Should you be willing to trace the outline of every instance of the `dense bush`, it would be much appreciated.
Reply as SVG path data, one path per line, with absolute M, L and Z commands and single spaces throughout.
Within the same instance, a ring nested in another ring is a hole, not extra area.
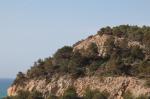
M 107 92 L 100 92 L 97 90 L 90 90 L 88 87 L 85 91 L 85 93 L 83 99 L 108 99 L 109 95 Z
M 135 99 L 150 99 L 150 96 L 140 95 L 142 96 L 140 96 Z
M 46 99 L 58 99 L 60 98 L 52 94 L 51 94 L 49 95 L 48 95 Z
M 124 99 L 150 99 L 150 96 L 142 95 L 137 97 L 133 96 L 131 92 L 129 91 L 128 91 L 124 93 L 123 96 Z
M 133 48 L 132 46 L 130 53 L 132 58 L 133 57 L 135 60 L 136 58 L 139 59 L 143 60 L 144 58 L 144 53 L 142 52 L 142 48 L 141 50 L 138 46 L 134 46 Z
M 123 96 L 124 99 L 135 99 L 135 98 L 130 91 L 128 91 L 124 93 Z
M 150 74 L 150 61 L 143 61 L 139 64 L 138 68 L 138 72 L 143 75 L 145 75 L 145 73 L 148 77 Z
M 25 81 L 27 78 L 26 78 L 24 73 L 20 72 L 18 72 L 17 76 L 13 83 L 14 84 L 22 84 L 23 85 Z
M 69 87 L 64 93 L 62 97 L 60 98 L 63 99 L 79 99 L 79 98 L 74 87 Z
M 150 78 L 147 78 L 145 84 L 145 86 L 150 88 Z

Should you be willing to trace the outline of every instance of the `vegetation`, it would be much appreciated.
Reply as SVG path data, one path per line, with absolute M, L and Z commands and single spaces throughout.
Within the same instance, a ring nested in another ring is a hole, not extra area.
M 146 87 L 150 88 L 150 78 L 147 78 L 145 84 Z
M 100 92 L 97 90 L 92 90 L 88 88 L 86 89 L 83 97 L 79 97 L 77 93 L 76 92 L 75 88 L 71 86 L 72 87 L 70 87 L 64 92 L 63 96 L 59 96 L 59 97 L 52 94 L 49 94 L 48 97 L 46 97 L 39 92 L 37 91 L 30 92 L 28 91 L 20 91 L 17 96 L 12 96 L 4 98 L 5 99 L 108 99 L 109 97 L 109 93 L 107 92 Z M 150 96 L 142 95 L 138 97 L 134 97 L 131 93 L 132 92 L 128 91 L 127 92 L 123 94 L 123 99 L 150 99 Z
M 135 98 L 130 91 L 127 91 L 127 92 L 123 94 L 123 98 L 126 99 L 135 99 Z
M 96 90 L 93 90 L 93 91 L 88 88 L 87 89 L 85 92 L 84 96 L 83 97 L 79 97 L 77 93 L 76 92 L 75 88 L 71 86 L 64 92 L 63 96 L 58 97 L 54 95 L 50 94 L 47 98 L 42 95 L 41 93 L 36 91 L 32 92 L 24 91 L 20 91 L 17 96 L 12 96 L 4 98 L 5 99 L 108 99 L 109 94 L 106 92 L 102 92 L 102 93 Z
M 93 90 L 93 91 L 88 88 L 87 88 L 83 97 L 83 99 L 108 99 L 109 95 L 107 92 L 100 92 L 97 90 Z
M 79 99 L 79 98 L 74 87 L 69 87 L 65 92 L 61 98 L 62 99 Z
M 150 99 L 150 97 L 148 96 L 142 95 L 136 98 L 137 99 Z
M 92 42 L 87 50 L 73 51 L 73 48 L 69 46 L 65 46 L 59 49 L 58 50 L 53 56 L 45 59 L 40 59 L 36 62 L 35 62 L 33 66 L 28 70 L 26 75 L 20 72 L 19 72 L 15 81 L 13 82 L 19 84 L 20 82 L 24 82 L 29 79 L 32 78 L 49 78 L 53 75 L 57 73 L 62 74 L 70 74 L 75 78 L 86 75 L 92 75 L 96 74 L 101 75 L 122 75 L 139 76 L 145 77 L 149 75 L 150 75 L 150 27 L 144 26 L 143 27 L 124 25 L 119 25 L 121 26 L 113 27 L 114 28 L 109 27 L 103 28 L 99 31 L 98 32 L 99 35 L 108 34 L 106 35 L 111 35 L 119 37 L 124 37 L 131 41 L 137 41 L 141 43 L 141 44 L 145 44 L 145 49 L 142 49 L 138 46 L 134 46 L 130 48 L 126 49 L 122 48 L 111 43 L 109 47 L 114 47 L 112 48 L 116 50 L 110 50 L 112 54 L 107 57 L 102 57 L 98 56 L 98 48 L 96 44 Z
M 94 43 L 91 43 L 87 50 L 83 49 L 82 49 L 78 51 L 73 51 L 73 47 L 67 46 L 65 46 L 57 50 L 57 52 L 51 57 L 44 59 L 40 59 L 36 62 L 34 64 L 27 72 L 27 74 L 23 74 L 22 72 L 19 72 L 14 83 L 15 84 L 22 84 L 23 86 L 23 82 L 27 81 L 30 79 L 45 79 L 43 78 L 48 79 L 52 76 L 56 74 L 62 75 L 67 74 L 72 75 L 73 78 L 84 77 L 82 76 L 91 75 L 111 76 L 122 75 L 131 76 L 135 76 L 148 79 L 147 80 L 146 85 L 149 86 L 150 69 L 150 27 L 146 26 L 141 27 L 135 26 L 123 25 L 119 25 L 121 26 L 111 27 L 113 28 L 109 27 L 102 28 L 99 32 L 98 30 L 98 35 L 105 35 L 103 34 L 109 35 L 120 38 L 125 38 L 129 41 L 133 41 L 145 46 L 145 48 L 143 48 L 139 46 L 132 46 L 127 48 L 123 48 L 114 44 L 114 42 L 110 42 L 109 46 L 111 50 L 110 49 L 110 54 L 106 57 L 99 56 L 98 50 L 98 46 Z M 106 99 L 104 94 L 103 96 L 103 94 L 96 91 L 93 94 L 91 91 L 87 92 L 84 98 L 89 99 L 85 97 L 104 97 L 101 99 Z M 68 99 L 72 99 L 73 97 L 77 97 L 75 90 L 71 89 L 68 89 L 70 90 L 66 92 L 62 98 L 64 97 Z M 48 96 L 53 98 L 55 99 L 56 97 L 52 95 Z M 131 93 L 126 93 L 129 94 L 124 96 L 130 96 L 130 94 Z M 130 97 L 126 98 L 130 99 Z M 95 99 L 97 98 L 93 98 L 91 99 Z
M 127 91 L 127 92 L 123 94 L 123 98 L 126 99 L 150 99 L 150 96 L 142 95 L 138 97 L 134 97 L 130 91 Z
M 5 99 L 44 99 L 43 95 L 42 94 L 42 93 L 35 91 L 31 92 L 27 91 L 22 91 L 18 92 L 18 95 L 14 96 L 12 96 L 4 98 Z

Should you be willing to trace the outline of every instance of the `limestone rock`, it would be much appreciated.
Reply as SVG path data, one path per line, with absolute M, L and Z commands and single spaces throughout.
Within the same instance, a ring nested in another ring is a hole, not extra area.
M 93 90 L 96 89 L 102 92 L 102 91 L 106 91 L 110 93 L 110 99 L 113 98 L 118 99 L 122 99 L 122 95 L 127 91 L 133 92 L 131 93 L 136 97 L 140 96 L 141 95 L 150 95 L 150 88 L 148 88 L 144 87 L 144 80 L 142 80 L 132 77 L 122 77 L 124 76 L 118 77 L 96 77 L 98 76 L 85 77 L 79 78 L 75 80 L 70 77 L 71 76 L 63 75 L 65 76 L 60 76 L 57 80 L 53 80 L 49 81 L 50 82 L 46 84 L 46 80 L 38 79 L 40 80 L 32 80 L 28 81 L 24 87 L 23 88 L 20 84 L 19 86 L 15 85 L 14 85 L 8 89 L 8 94 L 9 96 L 13 96 L 16 95 L 19 90 L 29 90 L 27 91 L 37 90 L 43 93 L 43 94 L 50 93 L 48 92 L 56 94 L 58 96 L 62 95 L 66 89 L 70 86 L 74 86 L 76 89 L 79 96 L 83 96 L 84 93 L 86 88 L 88 87 Z M 55 79 L 54 77 L 53 79 Z

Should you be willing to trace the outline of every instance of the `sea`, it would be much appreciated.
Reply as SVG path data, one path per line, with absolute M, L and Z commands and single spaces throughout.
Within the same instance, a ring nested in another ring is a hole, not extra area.
M 0 99 L 3 99 L 3 97 L 7 96 L 7 90 L 10 85 L 11 87 L 11 85 L 13 81 L 13 79 L 0 79 Z

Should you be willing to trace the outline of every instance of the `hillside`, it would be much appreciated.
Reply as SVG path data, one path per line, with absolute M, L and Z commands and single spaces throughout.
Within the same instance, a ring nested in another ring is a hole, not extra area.
M 8 90 L 8 95 L 7 99 L 20 99 L 17 97 L 26 97 L 24 99 L 85 99 L 144 99 L 149 99 L 150 93 L 150 27 L 146 26 L 141 27 L 135 26 L 123 25 L 113 27 L 109 27 L 101 28 L 95 35 L 91 36 L 84 40 L 79 41 L 72 46 L 65 46 L 62 48 L 58 49 L 56 53 L 51 57 L 43 59 L 39 59 L 26 73 L 19 72 L 13 84 Z

